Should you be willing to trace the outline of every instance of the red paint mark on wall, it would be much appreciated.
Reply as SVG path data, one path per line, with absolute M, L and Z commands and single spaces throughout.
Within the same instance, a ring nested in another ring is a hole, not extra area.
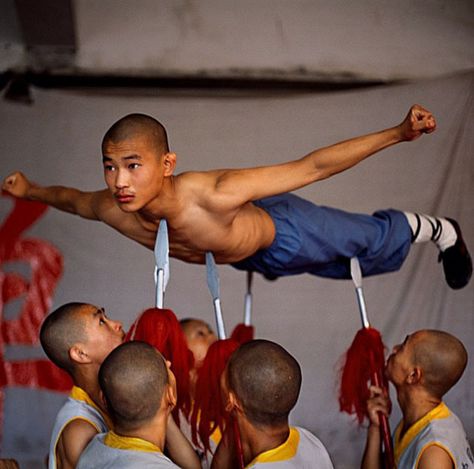
M 18 360 L 13 361 L 5 359 L 5 347 L 11 345 L 38 346 L 40 325 L 50 309 L 54 292 L 63 271 L 63 257 L 57 248 L 44 240 L 21 237 L 22 233 L 43 215 L 47 208 L 44 204 L 16 199 L 13 210 L 7 217 L 0 228 L 0 428 L 3 428 L 4 389 L 8 386 L 17 386 L 66 392 L 71 388 L 72 382 L 68 375 L 46 359 Z M 21 306 L 14 318 L 6 319 L 4 315 L 7 305 L 16 300 Z M 19 272 L 13 272 L 15 263 L 27 264 L 31 272 L 30 278 Z M 7 263 L 11 264 L 11 269 L 5 269 Z

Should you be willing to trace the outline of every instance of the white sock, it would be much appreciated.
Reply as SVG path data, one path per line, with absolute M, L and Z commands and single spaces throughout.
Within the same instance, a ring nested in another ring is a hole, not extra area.
M 407 212 L 403 212 L 407 219 L 412 232 L 412 242 L 415 243 L 433 241 L 438 247 L 442 251 L 454 245 L 457 239 L 457 234 L 452 224 L 444 218 L 431 216 L 423 214 L 419 214 Z

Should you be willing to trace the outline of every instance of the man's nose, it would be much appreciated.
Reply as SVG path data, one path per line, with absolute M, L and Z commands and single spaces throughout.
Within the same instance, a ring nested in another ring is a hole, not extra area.
M 116 174 L 115 184 L 116 188 L 121 189 L 127 187 L 128 187 L 128 176 L 126 172 L 119 169 Z

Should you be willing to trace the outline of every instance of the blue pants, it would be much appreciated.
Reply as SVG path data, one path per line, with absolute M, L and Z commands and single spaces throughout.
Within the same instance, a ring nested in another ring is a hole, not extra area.
M 276 234 L 273 242 L 268 248 L 260 250 L 251 256 L 231 265 L 238 269 L 256 271 L 270 277 L 308 273 L 323 277 L 342 279 L 350 278 L 350 258 L 357 255 L 364 276 L 379 274 L 398 270 L 407 256 L 411 243 L 411 231 L 405 215 L 401 211 L 391 210 L 378 211 L 371 215 L 349 213 L 333 208 L 316 205 L 293 194 L 283 194 L 255 201 L 254 204 L 264 210 L 271 216 L 276 228 Z

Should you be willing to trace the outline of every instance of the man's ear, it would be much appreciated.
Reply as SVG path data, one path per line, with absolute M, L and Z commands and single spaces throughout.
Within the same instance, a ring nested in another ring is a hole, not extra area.
M 69 356 L 72 361 L 76 363 L 80 363 L 82 364 L 86 363 L 90 363 L 91 361 L 82 344 L 78 343 L 79 344 L 74 344 L 69 350 Z
M 171 176 L 173 173 L 176 166 L 176 160 L 177 158 L 175 153 L 171 153 L 169 152 L 165 154 L 164 153 L 163 159 L 164 171 L 165 169 L 164 175 L 167 176 Z
M 422 378 L 423 373 L 421 368 L 416 366 L 411 369 L 410 370 L 406 380 L 407 383 L 412 385 L 420 383 Z

